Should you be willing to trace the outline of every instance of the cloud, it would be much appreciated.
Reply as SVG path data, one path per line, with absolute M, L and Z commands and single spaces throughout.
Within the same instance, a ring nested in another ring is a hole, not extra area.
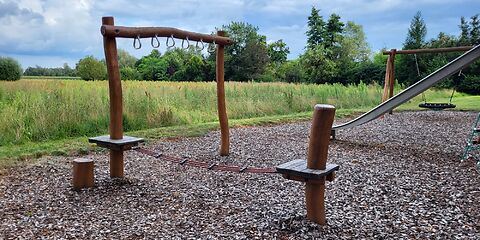
M 419 10 L 423 11 L 429 30 L 429 36 L 435 36 L 440 31 L 455 33 L 458 24 L 454 21 L 461 16 L 469 17 L 477 13 L 480 6 L 479 0 L 420 0 L 412 1 L 390 0 L 306 0 L 302 1 L 280 0 L 232 0 L 228 1 L 212 0 L 187 0 L 165 1 L 139 0 L 133 1 L 125 0 L 0 0 L 0 30 L 3 34 L 0 40 L 0 54 L 20 56 L 20 62 L 32 62 L 24 59 L 34 55 L 33 59 L 39 59 L 38 56 L 52 56 L 52 59 L 78 59 L 88 55 L 94 55 L 99 58 L 103 58 L 103 50 L 102 37 L 99 32 L 102 16 L 114 16 L 116 25 L 133 26 L 168 26 L 196 32 L 207 33 L 213 32 L 216 28 L 234 21 L 244 21 L 259 27 L 262 34 L 266 35 L 269 41 L 284 39 L 291 51 L 290 58 L 294 58 L 304 50 L 307 18 L 313 5 L 317 7 L 326 18 L 332 13 L 338 13 L 345 22 L 350 20 L 362 25 L 374 50 L 384 47 L 400 47 L 413 14 Z M 143 40 L 144 46 L 140 51 L 133 50 L 131 40 L 119 39 L 118 46 L 126 49 L 138 57 L 151 51 L 148 40 Z M 37 64 L 49 63 L 54 61 L 43 61 Z M 453 26 L 441 26 L 447 24 L 456 24 Z M 58 62 L 59 67 L 64 62 Z

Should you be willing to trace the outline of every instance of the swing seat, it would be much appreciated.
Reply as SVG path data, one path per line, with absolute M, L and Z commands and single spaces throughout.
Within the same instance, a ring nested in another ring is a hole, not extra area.
M 456 106 L 455 104 L 449 103 L 422 103 L 418 105 L 419 107 L 424 108 L 435 110 L 442 110 L 450 108 L 455 108 Z

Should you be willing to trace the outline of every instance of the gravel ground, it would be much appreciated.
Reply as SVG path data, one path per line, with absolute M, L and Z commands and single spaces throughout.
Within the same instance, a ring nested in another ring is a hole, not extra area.
M 151 158 L 132 151 L 126 154 L 126 179 L 110 180 L 106 152 L 87 156 L 95 160 L 96 187 L 90 190 L 72 191 L 70 182 L 73 157 L 46 157 L 34 164 L 13 169 L 7 175 L 0 178 L 0 239 L 24 238 L 141 239 L 175 238 L 228 239 L 313 239 L 480 239 L 480 178 L 474 167 L 473 161 L 460 162 L 465 140 L 475 117 L 475 112 L 407 112 L 397 113 L 353 129 L 340 131 L 330 148 L 329 161 L 341 165 L 335 181 L 327 184 L 326 200 L 327 226 L 319 226 L 306 220 L 303 183 L 285 180 L 280 175 L 225 173 L 176 165 Z M 219 132 L 212 132 L 203 137 L 172 139 L 144 146 L 171 155 L 232 164 L 264 167 L 276 165 L 305 156 L 310 123 L 304 122 L 265 127 L 246 127 L 231 130 L 231 156 L 218 157 Z

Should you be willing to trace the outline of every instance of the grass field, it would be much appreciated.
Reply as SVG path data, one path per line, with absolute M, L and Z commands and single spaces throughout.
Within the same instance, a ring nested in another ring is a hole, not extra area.
M 74 80 L 26 79 L 14 82 L 0 82 L 0 159 L 21 159 L 50 154 L 67 154 L 73 152 L 86 152 L 92 147 L 86 143 L 86 137 L 108 133 L 109 114 L 107 81 L 90 82 Z M 283 122 L 310 118 L 313 104 L 320 103 L 334 104 L 337 108 L 337 118 L 343 116 L 366 111 L 378 104 L 382 93 L 382 87 L 374 85 L 369 86 L 362 84 L 358 86 L 289 84 L 283 83 L 245 83 L 231 82 L 226 84 L 227 111 L 232 126 Z M 216 86 L 214 82 L 162 82 L 126 81 L 123 84 L 124 108 L 124 131 L 136 131 L 132 135 L 154 138 L 183 135 L 196 135 L 217 128 L 216 95 Z M 454 100 L 458 110 L 480 110 L 480 96 L 469 96 L 457 93 Z M 445 90 L 437 91 L 428 90 L 426 96 L 429 101 L 448 101 L 450 92 Z M 402 110 L 418 109 L 417 104 L 422 101 L 419 96 L 398 108 Z
M 0 82 L 0 131 L 3 135 L 0 139 L 0 146 L 27 142 L 59 139 L 78 136 L 90 136 L 107 133 L 109 114 L 107 81 L 92 82 L 68 80 L 21 80 L 14 82 Z M 186 125 L 217 121 L 216 102 L 216 86 L 214 82 L 161 82 L 127 81 L 123 83 L 124 109 L 124 129 L 128 131 L 169 126 Z M 381 94 L 381 90 L 378 86 L 306 85 L 298 85 L 279 83 L 264 84 L 260 83 L 233 83 L 226 84 L 226 94 L 229 119 L 241 119 L 266 116 L 281 115 L 310 111 L 315 103 L 330 103 L 341 109 L 352 109 L 368 107 L 376 105 Z

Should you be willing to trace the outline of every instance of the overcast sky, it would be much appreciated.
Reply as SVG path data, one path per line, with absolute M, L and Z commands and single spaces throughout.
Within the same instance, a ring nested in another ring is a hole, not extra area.
M 480 0 L 331 0 L 261 0 L 257 1 L 243 0 L 201 0 L 160 1 L 138 0 L 133 1 L 123 0 L 0 0 L 0 56 L 10 56 L 16 58 L 24 68 L 37 65 L 48 67 L 62 66 L 64 62 L 73 67 L 78 60 L 87 55 L 93 55 L 103 59 L 102 37 L 99 30 L 102 16 L 114 16 L 116 25 L 133 26 L 168 26 L 196 32 L 209 33 L 215 29 L 232 21 L 244 21 L 259 27 L 259 32 L 267 36 L 267 42 L 283 39 L 291 50 L 290 59 L 295 58 L 303 52 L 306 40 L 306 30 L 307 18 L 313 6 L 321 10 L 321 14 L 326 18 L 332 13 L 340 14 L 342 22 L 353 21 L 363 26 L 367 39 L 373 51 L 377 51 L 382 48 L 401 48 L 407 32 L 411 19 L 417 11 L 421 11 L 427 25 L 429 39 L 434 37 L 441 31 L 454 35 L 459 35 L 458 25 L 462 16 L 469 18 L 474 15 L 480 13 Z M 131 40 L 119 39 L 118 46 L 139 57 L 151 51 L 150 41 L 144 38 L 142 50 L 133 49 Z M 165 45 L 165 38 L 160 44 Z

